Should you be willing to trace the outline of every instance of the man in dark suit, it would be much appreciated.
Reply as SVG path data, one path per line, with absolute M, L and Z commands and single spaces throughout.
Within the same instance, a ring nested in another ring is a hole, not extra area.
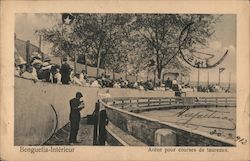
M 61 67 L 61 80 L 62 84 L 69 84 L 70 78 L 70 74 L 71 70 L 70 72 L 70 67 L 68 63 L 67 62 L 67 58 L 63 58 L 63 63 Z
M 70 100 L 70 118 L 69 116 L 70 122 L 70 133 L 69 142 L 70 144 L 79 143 L 77 140 L 77 134 L 79 129 L 80 117 L 80 112 L 84 107 L 84 102 L 80 99 L 83 97 L 82 93 L 78 92 L 76 93 L 76 97 Z
M 99 115 L 99 138 L 98 142 L 99 140 L 99 145 L 104 146 L 105 144 L 105 142 L 107 138 L 107 133 L 106 128 L 105 128 L 108 123 L 109 119 L 108 121 L 108 118 L 105 108 L 102 107 L 100 110 Z

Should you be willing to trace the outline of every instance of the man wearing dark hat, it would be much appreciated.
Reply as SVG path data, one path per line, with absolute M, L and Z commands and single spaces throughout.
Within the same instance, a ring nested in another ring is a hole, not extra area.
M 70 144 L 79 143 L 77 140 L 77 134 L 79 129 L 80 117 L 80 112 L 84 107 L 84 101 L 82 100 L 83 96 L 81 92 L 77 92 L 76 95 L 76 97 L 70 100 L 70 118 L 69 116 L 70 122 L 70 133 L 69 142 Z
M 70 74 L 71 70 L 70 72 L 70 67 L 68 63 L 67 62 L 67 58 L 63 58 L 63 63 L 61 67 L 61 80 L 62 84 L 69 84 L 70 78 Z

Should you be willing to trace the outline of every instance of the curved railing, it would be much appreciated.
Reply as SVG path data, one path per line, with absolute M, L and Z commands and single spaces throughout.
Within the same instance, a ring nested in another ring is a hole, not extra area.
M 124 109 L 131 112 L 139 112 L 145 110 L 151 110 L 162 108 L 180 107 L 187 106 L 195 107 L 199 106 L 208 107 L 212 106 L 217 107 L 235 107 L 236 105 L 236 98 L 234 97 L 118 97 L 114 98 L 106 98 L 102 100 L 104 103 L 118 108 Z
M 55 116 L 55 125 L 53 130 L 50 136 L 42 143 L 39 145 L 44 145 L 53 137 L 56 132 L 58 128 L 58 115 L 56 111 L 54 106 L 51 104 L 50 105 L 50 106 L 52 109 Z
M 164 109 L 162 108 L 170 109 L 174 108 L 195 107 L 236 107 L 236 97 L 219 97 L 215 98 L 199 97 L 201 98 L 193 97 L 173 97 L 169 98 L 163 97 L 127 97 L 123 98 L 119 97 L 120 98 L 107 98 L 100 100 L 100 105 L 105 107 L 110 121 L 112 125 L 117 127 L 126 133 L 134 137 L 147 145 L 154 145 L 155 133 L 159 129 L 169 129 L 173 131 L 173 132 L 179 140 L 176 144 L 176 146 L 235 146 L 235 142 L 231 139 L 224 138 L 204 132 L 198 130 L 192 129 L 168 122 L 164 122 L 151 118 L 138 114 L 139 112 L 147 110 Z

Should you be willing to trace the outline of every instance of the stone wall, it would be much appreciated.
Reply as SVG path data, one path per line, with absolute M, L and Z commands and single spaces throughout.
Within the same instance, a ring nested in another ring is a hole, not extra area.
M 106 108 L 109 119 L 113 124 L 136 138 L 146 144 L 152 146 L 154 145 L 154 139 L 156 130 L 161 129 L 169 129 L 173 131 L 176 135 L 176 146 L 233 146 L 234 144 L 227 140 L 228 141 L 220 141 L 217 137 L 217 139 L 207 135 L 199 133 L 195 133 L 190 130 L 181 128 L 176 125 L 168 124 L 149 118 L 144 117 L 137 114 L 118 109 L 109 106 L 107 107 Z

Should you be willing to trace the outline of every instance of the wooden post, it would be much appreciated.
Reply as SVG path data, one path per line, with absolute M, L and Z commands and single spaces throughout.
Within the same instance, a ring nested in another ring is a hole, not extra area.
M 124 100 L 122 100 L 122 110 L 124 107 Z
M 150 105 L 150 98 L 148 98 L 148 108 Z

